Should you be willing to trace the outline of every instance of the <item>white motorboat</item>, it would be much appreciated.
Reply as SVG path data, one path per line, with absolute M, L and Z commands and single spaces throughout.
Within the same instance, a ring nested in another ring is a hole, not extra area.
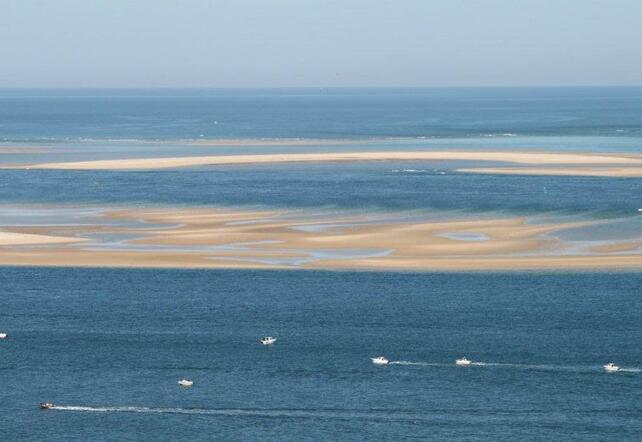
M 461 358 L 456 360 L 456 365 L 462 366 L 466 366 L 471 365 L 472 361 L 466 358 L 467 357 L 463 357 Z
M 48 410 L 53 408 L 54 406 L 55 405 L 51 402 L 45 402 L 39 404 L 40 409 L 44 410 Z
M 186 379 L 182 379 L 178 381 L 178 385 L 182 387 L 190 387 L 193 385 L 193 381 Z
M 0 339 L 4 339 L 7 338 L 8 334 L 4 332 L 0 332 Z
M 261 338 L 260 342 L 264 345 L 270 345 L 274 344 L 277 340 L 277 338 L 276 337 L 266 336 L 262 338 Z
M 376 365 L 385 365 L 389 364 L 389 360 L 382 356 L 378 356 L 378 357 L 371 358 L 372 363 Z
M 605 371 L 610 372 L 616 372 L 620 370 L 620 367 L 616 365 L 613 363 L 609 363 L 603 366 L 603 367 Z

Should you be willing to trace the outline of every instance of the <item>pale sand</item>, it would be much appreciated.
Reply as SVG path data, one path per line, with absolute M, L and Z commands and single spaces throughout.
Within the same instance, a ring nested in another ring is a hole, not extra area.
M 467 168 L 457 169 L 458 172 L 469 173 L 494 174 L 519 175 L 556 176 L 579 176 L 637 178 L 642 178 L 642 167 L 596 167 L 592 168 L 578 167 L 552 168 L 526 167 L 521 168 L 499 167 L 493 168 Z
M 395 151 L 391 152 L 347 152 L 325 153 L 296 153 L 248 155 L 225 155 L 159 158 L 104 160 L 72 162 L 45 163 L 17 166 L 5 165 L 6 168 L 93 170 L 159 169 L 209 165 L 225 165 L 302 162 L 338 162 L 399 160 L 404 161 L 413 160 L 418 161 L 445 160 L 496 161 L 530 165 L 540 165 L 544 164 L 555 165 L 573 164 L 580 165 L 642 165 L 642 157 L 631 155 L 610 155 L 558 153 L 511 152 L 447 151 Z
M 365 258 L 337 259 L 331 258 L 310 262 L 294 268 L 359 269 L 380 270 L 386 269 L 427 271 L 434 270 L 460 270 L 590 269 L 642 269 L 642 254 L 623 255 L 602 250 L 594 255 L 570 256 L 558 254 L 565 246 L 561 241 L 541 235 L 563 229 L 585 225 L 590 223 L 527 224 L 523 218 L 460 220 L 429 222 L 379 222 L 364 224 L 367 219 L 356 216 L 341 218 L 307 218 L 299 213 L 300 219 L 276 217 L 274 212 L 243 212 L 200 209 L 192 210 L 165 209 L 161 210 L 121 210 L 112 212 L 107 216 L 128 219 L 139 219 L 174 226 L 166 229 L 151 228 L 143 229 L 150 237 L 128 242 L 140 246 L 173 246 L 184 250 L 140 251 L 116 250 L 91 250 L 82 244 L 41 247 L 0 247 L 0 265 L 23 265 L 150 267 L 211 268 L 293 268 L 278 263 L 263 263 L 258 261 L 288 258 L 307 258 L 312 250 L 328 251 L 356 249 L 390 250 L 390 255 Z M 351 222 L 362 224 L 319 231 L 299 231 L 292 227 L 320 223 L 335 224 Z M 473 233 L 488 236 L 487 241 L 461 241 L 443 237 L 443 233 Z M 217 246 L 239 244 L 241 249 L 198 250 L 184 251 L 190 247 Z M 55 235 L 72 235 L 79 232 L 75 226 L 55 226 Z M 123 227 L 111 231 L 128 232 Z M 46 233 L 47 229 L 39 228 L 38 232 Z M 102 232 L 111 230 L 103 225 Z
M 0 246 L 27 245 L 40 245 L 59 244 L 81 242 L 86 240 L 80 238 L 56 236 L 37 234 L 3 231 L 0 231 Z
M 591 252 L 596 253 L 617 253 L 635 251 L 642 249 L 642 240 L 638 241 L 631 241 L 617 242 L 610 244 L 602 245 L 591 248 Z

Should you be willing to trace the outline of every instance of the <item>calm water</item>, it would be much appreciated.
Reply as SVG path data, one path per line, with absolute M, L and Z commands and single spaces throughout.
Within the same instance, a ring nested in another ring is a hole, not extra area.
M 508 440 L 637 440 L 642 430 L 642 301 L 639 296 L 642 274 L 429 274 L 286 271 L 206 271 L 1 268 L 0 323 L 12 335 L 0 345 L 1 432 L 5 439 L 205 440 L 211 438 L 255 440 L 446 438 Z M 612 374 L 602 372 L 600 365 L 613 360 L 630 371 Z M 489 365 L 455 367 L 454 359 L 463 355 Z M 382 354 L 399 363 L 381 367 L 372 365 L 368 358 Z M 256 340 L 267 333 L 280 337 L 274 348 L 264 348 Z M 46 412 L 36 409 L 39 401 L 52 400 L 63 408 Z M 194 379 L 194 388 L 182 389 L 175 384 L 182 376 Z
M 315 138 L 410 137 L 436 136 L 443 137 L 473 137 L 495 135 L 595 136 L 642 137 L 642 87 L 602 88 L 484 88 L 406 89 L 311 89 L 189 90 L 0 90 L 0 140 L 126 139 L 250 138 L 273 137 L 280 138 Z
M 8 203 L 30 202 L 35 203 L 150 204 L 253 206 L 292 208 L 330 208 L 360 210 L 456 210 L 477 213 L 481 211 L 506 211 L 510 213 L 535 213 L 557 211 L 584 213 L 599 213 L 638 217 L 637 208 L 642 207 L 642 180 L 583 177 L 496 176 L 456 173 L 449 164 L 417 162 L 405 163 L 387 162 L 383 163 L 238 166 L 148 171 L 66 171 L 44 170 L 0 170 L 0 201 Z
M 641 273 L 578 273 L 436 274 L 287 271 L 213 271 L 1 268 L 0 273 L 0 331 L 9 331 L 10 338 L 0 342 L 0 430 L 1 440 L 205 440 L 213 438 L 240 440 L 432 439 L 485 440 L 638 440 L 642 429 L 642 328 Z M 536 89 L 385 89 L 209 91 L 161 90 L 87 91 L 0 90 L 0 149 L 1 163 L 215 153 L 382 149 L 466 149 L 547 150 L 639 153 L 642 148 L 642 88 L 540 88 Z M 634 239 L 642 237 L 642 181 L 637 179 L 473 175 L 456 173 L 454 162 L 384 162 L 378 163 L 209 167 L 153 171 L 61 171 L 0 169 L 0 225 L 43 223 L 106 206 L 119 207 L 161 205 L 247 208 L 254 207 L 435 216 L 530 215 L 530 221 L 599 218 L 612 220 L 598 227 L 564 232 L 572 240 Z M 201 147 L 181 139 L 310 138 L 349 139 L 351 144 Z M 275 348 L 262 348 L 256 340 L 265 333 L 280 336 Z M 458 368 L 452 362 L 463 354 L 486 365 Z M 630 370 L 606 375 L 600 365 L 612 361 Z M 375 368 L 368 359 L 381 353 L 396 363 Z M 42 413 L 36 405 L 47 399 L 64 408 Z M 185 390 L 175 385 L 182 376 L 194 379 L 195 387 Z M 69 209 L 54 214 L 61 203 Z

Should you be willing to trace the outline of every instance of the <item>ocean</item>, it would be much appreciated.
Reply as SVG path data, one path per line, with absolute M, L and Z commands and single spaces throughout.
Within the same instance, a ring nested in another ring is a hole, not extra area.
M 355 139 L 389 137 L 413 138 L 418 137 L 467 138 L 499 136 L 598 136 L 619 138 L 642 137 L 642 87 L 588 87 L 558 88 L 489 88 L 345 89 L 190 89 L 57 90 L 0 89 L 0 139 L 7 141 L 106 140 L 175 140 L 205 138 L 296 138 Z
M 642 430 L 642 349 L 642 301 L 639 296 L 641 273 L 488 273 L 468 274 L 228 270 L 218 271 L 102 269 L 5 268 L 0 271 L 2 324 L 12 335 L 0 343 L 2 391 L 0 430 L 5 440 L 320 440 L 416 439 L 499 440 L 637 440 Z M 600 366 L 614 360 L 627 371 L 606 374 Z M 264 347 L 257 340 L 266 334 L 279 337 L 273 347 Z M 375 367 L 369 358 L 384 354 L 392 364 Z M 465 355 L 478 365 L 456 367 L 454 360 Z M 51 400 L 61 408 L 41 412 L 37 405 Z M 194 381 L 194 387 L 185 390 L 176 384 L 183 376 Z
M 642 302 L 639 297 L 642 271 L 422 273 L 289 270 L 192 270 L 0 267 L 0 332 L 10 333 L 0 344 L 0 440 L 317 440 L 420 439 L 447 440 L 638 440 L 642 430 Z M 641 153 L 642 149 L 642 88 L 473 88 L 461 89 L 100 90 L 0 90 L 0 162 L 4 164 L 108 158 L 301 151 L 452 149 Z M 642 181 L 632 178 L 507 176 L 458 173 L 459 162 L 385 162 L 333 164 L 273 164 L 137 171 L 81 171 L 0 169 L 0 227 L 51 222 L 77 223 L 75 212 L 99 208 L 182 207 L 258 209 L 431 218 L 528 217 L 529 222 L 557 220 L 602 220 L 600 227 L 571 229 L 561 233 L 576 241 L 633 240 L 642 238 Z M 276 345 L 265 348 L 257 342 L 264 335 L 278 336 Z M 606 374 L 601 365 L 614 361 L 625 370 Z M 375 367 L 369 359 L 383 354 L 392 363 Z M 454 360 L 465 355 L 475 362 L 469 367 L 457 367 Z M 39 402 L 54 401 L 55 409 L 41 412 Z M 195 384 L 186 390 L 176 384 L 184 376 Z

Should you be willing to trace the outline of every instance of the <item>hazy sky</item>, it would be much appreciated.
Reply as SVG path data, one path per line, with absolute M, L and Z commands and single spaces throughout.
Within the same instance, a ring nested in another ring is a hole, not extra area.
M 642 84 L 642 0 L 126 0 L 0 0 L 0 87 L 165 87 L 358 86 L 612 85 Z

